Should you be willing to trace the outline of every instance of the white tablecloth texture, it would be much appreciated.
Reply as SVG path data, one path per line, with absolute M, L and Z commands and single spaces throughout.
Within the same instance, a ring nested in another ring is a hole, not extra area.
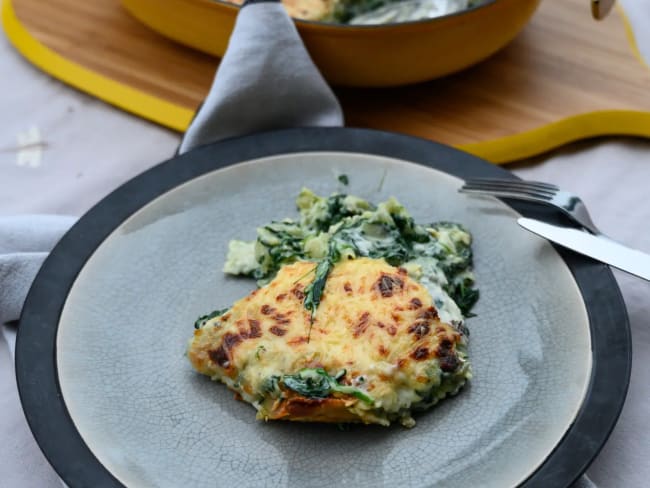
M 23 60 L 10 46 L 4 35 L 0 35 L 0 104 L 0 216 L 46 213 L 79 216 L 121 183 L 171 156 L 180 142 L 180 135 L 129 115 L 68 87 L 42 73 Z M 520 177 L 548 181 L 579 194 L 587 204 L 594 219 L 604 232 L 626 244 L 650 253 L 650 151 L 650 141 L 627 138 L 607 138 L 577 143 L 510 167 Z M 650 487 L 650 380 L 650 284 L 615 271 L 628 309 L 633 337 L 634 359 L 629 394 L 620 419 L 610 439 L 587 474 L 601 488 Z M 14 370 L 7 344 L 0 339 L 0 487 L 60 488 L 60 481 L 40 452 L 30 433 L 21 410 L 15 384 Z M 627 0 L 622 2 L 633 24 L 641 52 L 650 60 L 650 0 Z M 33 143 L 28 155 L 19 146 L 27 138 Z

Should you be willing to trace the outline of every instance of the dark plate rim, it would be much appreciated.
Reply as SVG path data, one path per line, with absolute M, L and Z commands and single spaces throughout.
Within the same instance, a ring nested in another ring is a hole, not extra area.
M 30 428 L 43 453 L 62 479 L 72 488 L 85 486 L 104 487 L 123 486 L 94 456 L 77 430 L 67 410 L 58 380 L 56 354 L 56 340 L 59 318 L 69 292 L 80 270 L 104 239 L 127 218 L 154 199 L 181 184 L 209 172 L 244 161 L 281 154 L 320 151 L 352 152 L 391 157 L 421 164 L 464 179 L 471 177 L 495 177 L 516 178 L 512 173 L 469 154 L 438 143 L 400 134 L 353 128 L 297 128 L 254 134 L 203 146 L 153 167 L 119 187 L 87 212 L 63 237 L 43 264 L 28 294 L 20 320 L 16 345 L 16 375 L 21 402 Z M 605 443 L 619 416 L 625 400 L 631 372 L 631 339 L 627 312 L 618 286 L 609 267 L 562 248 L 555 248 L 571 271 L 582 294 L 588 314 L 592 339 L 592 369 L 588 391 L 574 422 L 542 465 L 520 487 L 568 487 L 585 471 Z M 520 202 L 507 201 L 509 205 L 525 216 L 566 225 L 566 221 L 554 210 Z

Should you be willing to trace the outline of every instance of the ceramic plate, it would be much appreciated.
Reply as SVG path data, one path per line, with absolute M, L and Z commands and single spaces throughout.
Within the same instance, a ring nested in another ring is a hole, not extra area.
M 470 197 L 457 193 L 464 177 L 512 175 L 487 163 L 447 147 L 404 136 L 353 129 L 299 129 L 260 134 L 206 146 L 155 167 L 121 187 L 92 209 L 68 232 L 44 264 L 26 301 L 17 341 L 17 372 L 23 407 L 36 438 L 48 459 L 69 486 L 207 487 L 218 486 L 352 486 L 356 488 L 398 485 L 456 487 L 568 486 L 583 472 L 605 441 L 623 404 L 630 371 L 630 340 L 625 308 L 609 268 L 571 253 L 555 250 L 549 243 L 519 228 L 514 218 L 520 213 L 555 221 L 558 217 L 547 209 L 509 205 L 496 199 Z M 475 269 L 481 298 L 468 324 L 474 379 L 459 395 L 418 416 L 414 429 L 357 425 L 342 431 L 331 425 L 255 421 L 253 407 L 236 400 L 227 388 L 193 372 L 184 353 L 197 316 L 228 305 L 254 288 L 253 281 L 223 276 L 221 270 L 230 238 L 254 239 L 256 227 L 272 219 L 295 215 L 294 198 L 304 185 L 323 195 L 342 190 L 377 202 L 394 194 L 420 222 L 450 220 L 464 223 L 474 235 Z M 347 173 L 350 184 L 344 188 L 336 176 Z

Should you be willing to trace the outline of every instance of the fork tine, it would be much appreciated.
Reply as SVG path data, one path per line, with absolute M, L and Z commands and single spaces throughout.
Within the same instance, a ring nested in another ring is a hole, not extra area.
M 555 191 L 559 191 L 559 187 L 553 184 L 544 182 L 520 180 L 510 180 L 491 178 L 478 178 L 474 179 L 466 180 L 466 184 L 487 184 L 503 186 L 514 187 L 536 188 L 540 190 Z
M 566 191 L 562 191 L 554 185 L 540 182 L 533 182 L 518 180 L 491 179 L 469 179 L 458 191 L 463 193 L 524 200 L 551 205 L 590 232 L 596 235 L 602 234 L 593 222 L 582 200 L 577 196 Z
M 506 188 L 499 189 L 497 188 L 472 187 L 464 186 L 458 190 L 462 193 L 482 195 L 489 195 L 498 197 L 502 197 L 520 199 L 543 202 L 547 203 L 551 201 L 552 196 L 546 193 L 538 192 L 534 190 L 504 189 Z
M 479 188 L 461 188 L 458 192 L 474 195 L 489 195 L 495 197 L 514 198 L 520 200 L 526 200 L 543 203 L 550 203 L 552 198 L 546 195 L 529 191 L 525 192 L 518 190 L 497 190 L 495 189 L 487 190 Z
M 547 201 L 553 198 L 555 192 L 533 188 L 519 187 L 499 186 L 495 186 L 487 184 L 465 184 L 459 191 L 464 193 L 477 192 L 489 193 L 506 192 L 512 195 L 525 195 L 541 199 Z

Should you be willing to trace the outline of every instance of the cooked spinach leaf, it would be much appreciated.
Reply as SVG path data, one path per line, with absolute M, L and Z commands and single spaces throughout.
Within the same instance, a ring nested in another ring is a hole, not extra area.
M 474 316 L 470 311 L 479 299 L 479 291 L 472 287 L 473 283 L 471 280 L 461 280 L 460 282 L 448 284 L 445 288 L 445 290 L 458 306 L 463 316 L 468 317 Z
M 266 351 L 266 349 L 264 345 L 259 345 L 256 350 L 255 357 L 258 360 L 260 360 L 260 355 Z
M 272 279 L 280 268 L 285 265 L 305 258 L 304 245 L 304 240 L 306 236 L 304 229 L 296 222 L 286 220 L 281 222 L 276 221 L 258 229 L 258 235 L 257 244 L 260 251 L 258 258 L 261 267 L 254 271 L 253 276 L 259 280 Z
M 319 262 L 315 270 L 315 275 L 313 280 L 305 289 L 305 296 L 303 304 L 306 309 L 310 312 L 310 323 L 307 342 L 310 341 L 311 332 L 313 324 L 314 315 L 320 303 L 323 292 L 325 288 L 326 282 L 330 272 L 336 263 L 340 258 L 340 253 L 331 240 L 329 247 L 327 256 Z
M 264 380 L 262 386 L 262 391 L 276 395 L 280 394 L 279 393 L 279 386 L 280 376 L 276 375 L 271 375 Z
M 320 303 L 321 297 L 324 290 L 327 278 L 334 264 L 329 256 L 319 263 L 316 268 L 314 280 L 305 288 L 305 293 L 304 304 L 305 308 L 311 312 L 312 318 L 316 310 Z
M 336 194 L 327 198 L 326 203 L 326 211 L 318 218 L 314 222 L 317 230 L 322 231 L 327 231 L 332 226 L 347 217 L 349 217 L 356 214 L 345 206 L 345 201 L 346 195 L 342 194 Z
M 194 326 L 195 329 L 199 329 L 205 325 L 208 321 L 214 318 L 222 315 L 227 312 L 230 308 L 223 308 L 225 309 L 216 310 L 206 315 L 201 316 L 195 321 Z
M 338 380 L 345 375 L 345 371 L 335 376 L 331 376 L 322 368 L 307 368 L 300 370 L 296 375 L 283 375 L 282 382 L 285 387 L 294 391 L 306 397 L 313 398 L 325 398 L 329 396 L 334 392 L 351 395 L 369 405 L 374 405 L 374 400 L 368 394 L 357 388 L 350 386 L 338 384 Z
M 332 390 L 330 384 L 330 378 L 324 370 L 312 369 L 304 369 L 293 375 L 284 375 L 281 382 L 288 388 L 306 397 L 313 398 L 324 398 L 330 395 Z
M 400 233 L 394 226 L 380 222 L 376 223 L 360 218 L 340 228 L 332 237 L 332 241 L 341 252 L 350 249 L 354 251 L 354 257 L 368 257 L 376 259 L 383 258 L 390 264 L 397 267 L 409 259 L 409 246 Z
M 402 0 L 345 0 L 347 1 L 337 3 L 333 12 L 333 16 L 336 21 L 343 23 L 347 23 L 353 18 L 361 14 L 376 10 L 379 8 L 389 4 L 397 2 Z

